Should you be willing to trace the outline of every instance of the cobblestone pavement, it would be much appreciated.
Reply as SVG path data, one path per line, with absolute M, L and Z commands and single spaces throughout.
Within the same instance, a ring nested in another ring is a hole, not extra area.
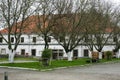
M 0 68 L 0 80 L 4 80 L 3 74 L 6 70 L 8 73 L 8 80 L 120 80 L 120 63 L 108 63 L 106 64 L 99 64 L 91 65 L 83 67 L 75 67 L 63 69 L 48 71 L 42 72 L 38 71 L 24 70 L 12 69 L 4 68 Z

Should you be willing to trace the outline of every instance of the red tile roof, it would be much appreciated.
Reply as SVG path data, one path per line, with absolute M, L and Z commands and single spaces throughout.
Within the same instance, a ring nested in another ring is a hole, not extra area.
M 24 21 L 22 28 L 22 31 L 21 32 L 26 34 L 35 33 L 38 31 L 37 24 L 36 24 L 38 21 L 38 17 L 34 15 L 29 17 Z M 14 33 L 15 31 L 19 33 L 20 31 L 20 27 L 21 29 L 22 22 L 18 22 L 17 25 L 14 25 L 11 31 L 11 33 Z M 8 33 L 8 28 L 6 28 L 0 31 L 0 32 L 6 34 Z M 17 28 L 16 29 L 16 27 L 17 27 Z
M 23 25 L 24 29 L 23 28 L 22 33 L 28 34 L 33 33 L 38 33 L 36 32 L 40 31 L 37 26 L 37 24 L 39 21 L 38 20 L 38 16 L 34 15 L 29 17 L 28 17 L 24 23 L 24 27 Z M 13 27 L 11 33 L 14 33 L 16 31 L 16 32 L 20 32 L 20 30 L 21 26 L 19 26 L 23 23 L 22 22 L 18 22 L 17 25 L 18 26 L 17 31 L 15 28 L 15 24 Z M 6 28 L 0 31 L 2 33 L 8 34 L 8 28 Z M 105 31 L 108 32 L 110 32 L 114 29 L 108 28 L 107 27 Z M 43 17 L 41 16 L 39 17 L 41 18 L 40 20 L 41 24 L 43 20 L 42 21 Z M 48 22 L 44 25 L 46 26 Z M 65 22 L 66 22 L 66 21 L 65 20 Z M 63 21 L 63 23 L 64 23 L 64 22 Z M 68 29 L 68 28 L 67 27 L 67 29 Z

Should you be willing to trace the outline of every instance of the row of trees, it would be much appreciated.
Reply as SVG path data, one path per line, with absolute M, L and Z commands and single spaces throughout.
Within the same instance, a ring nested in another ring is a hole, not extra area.
M 120 46 L 120 42 L 118 38 L 120 33 L 119 26 L 118 28 L 120 21 L 120 13 L 118 8 L 116 8 L 111 4 L 107 2 L 100 0 L 1 0 L 0 7 L 0 13 L 1 19 L 0 21 L 4 21 L 3 26 L 5 29 L 8 35 L 7 40 L 4 36 L 3 32 L 0 32 L 1 37 L 5 40 L 8 45 L 9 53 L 9 62 L 13 63 L 15 53 L 20 41 L 20 38 L 23 33 L 23 32 L 29 25 L 30 21 L 27 21 L 30 16 L 35 15 L 37 20 L 35 20 L 37 31 L 36 33 L 41 36 L 43 36 L 43 38 L 45 42 L 45 49 L 50 47 L 48 42 L 49 36 L 53 36 L 58 42 L 65 50 L 68 55 L 68 60 L 71 61 L 72 59 L 71 55 L 71 51 L 80 44 L 84 40 L 90 51 L 94 51 L 93 50 L 94 47 L 101 55 L 101 52 L 103 48 L 106 44 L 111 36 L 116 38 L 115 42 L 116 44 L 115 49 L 116 53 L 119 50 Z M 11 40 L 11 36 L 15 36 L 15 41 L 14 45 L 12 45 Z M 100 54 L 99 58 L 102 58 Z

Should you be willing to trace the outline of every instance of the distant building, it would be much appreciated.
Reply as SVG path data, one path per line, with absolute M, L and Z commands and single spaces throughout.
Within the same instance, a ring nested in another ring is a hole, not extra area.
M 34 22 L 32 22 L 29 26 L 29 28 L 25 29 L 20 39 L 20 43 L 16 51 L 17 56 L 18 55 L 31 56 L 41 56 L 42 52 L 44 48 L 44 41 L 41 35 L 40 37 L 36 32 L 37 29 L 34 27 L 36 26 Z M 58 42 L 53 38 L 55 37 L 50 36 L 49 39 L 49 48 L 52 49 L 53 53 L 52 54 L 52 58 L 55 59 L 62 59 L 68 56 L 67 55 L 65 52 L 65 51 L 62 46 L 58 44 Z M 88 48 L 85 44 L 86 43 L 81 42 L 83 43 L 81 43 L 71 52 L 73 53 L 72 56 L 73 58 L 86 57 L 91 57 L 91 53 Z M 2 37 L 0 37 L 0 54 L 7 54 L 9 53 L 8 46 L 4 40 L 3 41 Z M 107 40 L 109 41 L 107 45 L 106 44 L 102 51 L 104 52 L 105 51 L 113 51 L 114 49 L 114 39 L 110 38 L 112 39 Z M 7 38 L 8 34 L 7 36 L 7 32 L 5 29 L 0 31 L 5 35 L 3 36 Z M 14 46 L 15 39 L 13 35 L 11 38 L 11 41 Z M 33 19 L 33 16 L 31 16 L 31 19 Z M 119 49 L 119 53 L 120 55 L 120 51 Z M 33 31 L 34 30 L 36 31 Z

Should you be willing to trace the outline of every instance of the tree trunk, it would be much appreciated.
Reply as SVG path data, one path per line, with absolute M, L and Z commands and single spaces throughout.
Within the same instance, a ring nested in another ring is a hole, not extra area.
M 17 51 L 13 50 L 9 50 L 9 58 L 8 56 L 9 63 L 14 63 L 14 59 L 15 53 Z
M 119 49 L 116 53 L 116 58 L 120 58 L 120 52 Z
M 102 59 L 102 52 L 99 52 L 99 59 Z
M 68 61 L 72 61 L 72 52 L 71 51 L 67 53 L 68 57 Z
M 92 58 L 92 55 L 93 51 L 89 51 L 89 58 Z

